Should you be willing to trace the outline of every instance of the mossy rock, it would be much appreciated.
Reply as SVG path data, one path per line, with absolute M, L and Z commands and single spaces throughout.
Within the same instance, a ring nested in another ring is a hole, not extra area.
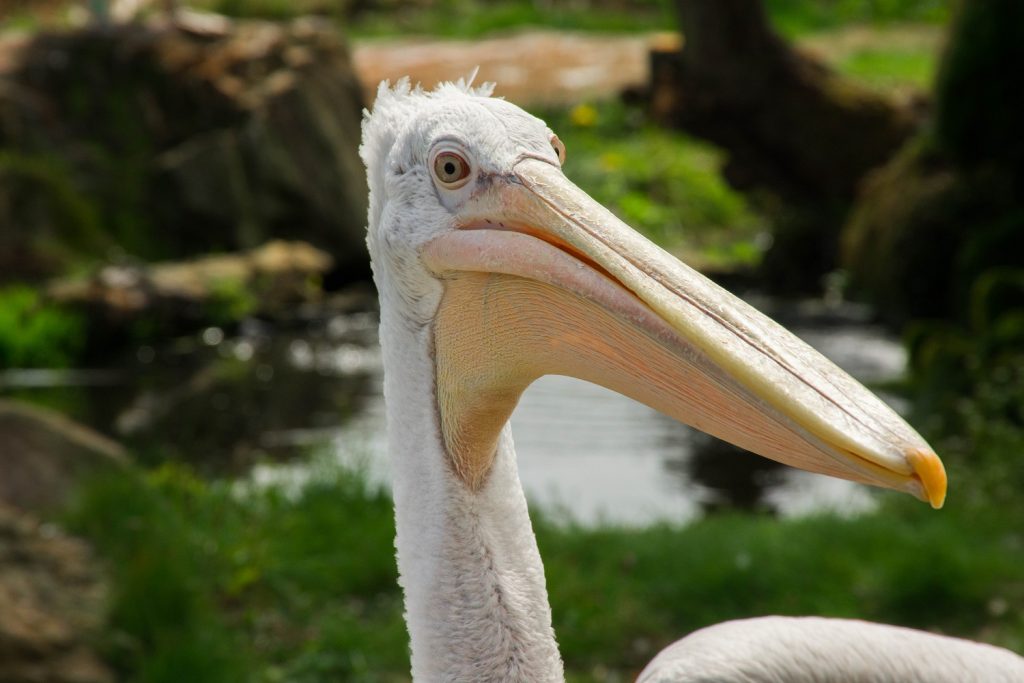
M 0 149 L 0 283 L 37 280 L 61 270 L 78 258 L 98 257 L 113 246 L 113 239 L 100 228 L 99 213 L 95 204 L 77 185 L 72 169 L 60 158 L 44 154 L 26 154 Z
M 841 260 L 851 276 L 852 285 L 871 300 L 885 318 L 896 324 L 915 318 L 965 318 L 969 313 L 969 292 L 976 279 L 989 270 L 1000 267 L 1024 267 L 1024 205 L 1013 191 L 1013 179 L 999 167 L 987 166 L 964 171 L 925 143 L 920 142 L 907 148 L 890 163 L 867 178 L 863 194 L 843 231 Z
M 178 22 L 91 27 L 40 33 L 3 49 L 5 70 L 0 72 L 0 180 L 16 182 L 17 192 L 0 190 L 0 245 L 6 253 L 28 255 L 17 277 L 39 278 L 121 253 L 145 260 L 174 259 L 211 251 L 247 250 L 274 238 L 302 239 L 330 252 L 344 280 L 363 279 L 370 275 L 365 247 L 366 191 L 364 170 L 357 153 L 363 97 L 343 39 L 333 25 L 307 20 L 281 24 L 207 19 L 194 26 L 187 17 Z
M 971 315 L 970 292 L 979 278 L 996 269 L 1024 268 L 1024 143 L 1020 131 L 1024 116 L 1024 71 L 1007 66 L 1024 62 L 1024 5 L 1016 0 L 969 0 L 960 3 L 938 79 L 934 120 L 928 131 L 909 143 L 893 161 L 870 177 L 843 233 L 843 260 L 854 284 L 869 296 L 887 318 L 896 323 L 919 317 L 954 319 L 964 323 Z
M 52 303 L 85 316 L 89 322 L 90 347 L 101 346 L 96 340 L 105 340 L 114 345 L 126 335 L 139 339 L 190 332 L 206 325 L 231 325 L 250 315 L 284 321 L 294 315 L 294 309 L 308 303 L 320 303 L 323 297 L 321 282 L 334 263 L 328 254 L 303 242 L 273 241 L 247 252 L 204 255 L 194 259 L 132 266 L 112 265 L 99 270 L 90 277 L 58 279 L 47 285 L 46 296 Z

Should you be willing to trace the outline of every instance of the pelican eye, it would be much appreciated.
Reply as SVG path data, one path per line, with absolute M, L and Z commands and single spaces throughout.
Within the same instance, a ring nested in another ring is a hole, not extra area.
M 560 164 L 564 164 L 566 157 L 566 147 L 558 137 L 557 135 L 552 135 L 551 140 L 551 144 L 557 155 Z
M 468 162 L 461 156 L 453 152 L 440 152 L 435 158 L 433 164 L 434 176 L 444 185 L 450 188 L 458 187 L 466 181 L 470 174 L 470 167 Z

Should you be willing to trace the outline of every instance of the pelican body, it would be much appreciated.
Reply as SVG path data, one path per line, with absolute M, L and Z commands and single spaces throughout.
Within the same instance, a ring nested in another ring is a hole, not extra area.
M 368 244 L 380 298 L 384 385 L 396 520 L 396 546 L 415 681 L 562 681 L 565 677 L 552 626 L 543 569 L 518 475 L 508 420 L 525 387 L 544 374 L 564 374 L 588 380 L 641 401 L 674 418 L 761 455 L 803 469 L 903 491 L 940 507 L 946 492 L 943 465 L 925 441 L 883 402 L 793 335 L 642 237 L 566 179 L 561 169 L 566 149 L 542 120 L 461 81 L 426 92 L 402 80 L 394 88 L 382 83 L 372 111 L 364 117 L 362 152 L 370 188 Z M 828 680 L 834 679 L 686 677 L 686 638 L 652 663 L 643 680 Z

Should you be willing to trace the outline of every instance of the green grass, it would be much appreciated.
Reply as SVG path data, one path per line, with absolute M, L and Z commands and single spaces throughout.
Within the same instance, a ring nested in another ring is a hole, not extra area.
M 578 105 L 570 109 L 552 109 L 535 111 L 560 137 L 567 149 L 565 173 L 588 194 L 614 212 L 624 221 L 661 245 L 700 265 L 724 268 L 755 265 L 761 257 L 760 243 L 767 226 L 763 218 L 753 211 L 743 196 L 729 188 L 719 173 L 724 156 L 713 147 L 681 133 L 664 130 L 647 122 L 641 110 L 613 102 Z
M 709 518 L 684 529 L 656 528 L 640 531 L 602 530 L 572 534 L 553 532 L 540 535 L 559 640 L 568 665 L 579 672 L 602 666 L 632 671 L 679 635 L 722 620 L 767 614 L 809 614 L 864 618 L 969 635 L 983 632 L 1019 649 L 1024 625 L 1016 616 L 995 620 L 988 610 L 994 600 L 1003 599 L 1016 607 L 1024 597 L 1018 582 L 1021 552 L 1006 552 L 1021 536 L 994 511 L 967 514 L 955 504 L 943 514 L 893 501 L 881 513 L 854 520 L 821 517 L 783 522 L 747 516 Z
M 791 36 L 854 24 L 933 23 L 944 23 L 948 21 L 953 4 L 952 0 L 763 0 L 768 12 L 774 24 L 785 34 Z
M 930 88 L 934 79 L 938 63 L 938 54 L 929 50 L 907 50 L 878 48 L 859 50 L 841 58 L 834 66 L 842 73 L 869 85 L 883 89 L 904 86 L 911 86 L 923 92 Z
M 287 19 L 304 13 L 315 12 L 332 16 L 345 26 L 347 32 L 354 36 L 373 37 L 414 34 L 464 38 L 478 37 L 493 32 L 527 28 L 540 28 L 616 32 L 674 30 L 677 25 L 673 0 L 635 0 L 629 3 L 610 0 L 546 3 L 529 0 L 435 0 L 423 3 L 409 3 L 397 10 L 393 2 L 369 3 L 361 12 L 351 13 L 346 3 L 328 3 L 318 0 L 193 0 L 192 5 L 235 16 L 274 19 Z M 790 36 L 854 23 L 943 22 L 949 17 L 950 0 L 766 0 L 767 10 L 778 26 Z
M 390 499 L 364 485 L 358 475 L 331 470 L 296 498 L 280 487 L 241 496 L 226 482 L 206 483 L 182 467 L 166 466 L 147 473 L 131 472 L 95 481 L 85 489 L 68 514 L 68 526 L 93 541 L 111 568 L 115 588 L 110 615 L 109 658 L 128 679 L 147 682 L 185 680 L 195 683 L 243 680 L 319 681 L 324 680 L 377 681 L 390 679 L 375 672 L 403 671 L 406 647 L 393 556 L 393 525 Z
M 31 31 L 39 28 L 39 19 L 30 13 L 25 11 L 18 11 L 3 17 L 0 26 L 4 31 Z
M 230 325 L 250 315 L 259 308 L 260 303 L 252 291 L 252 285 L 243 279 L 223 278 L 211 283 L 211 295 L 206 305 L 206 315 L 214 325 Z
M 326 0 L 185 0 L 184 5 L 241 18 L 285 20 L 308 14 L 318 14 L 332 18 L 342 26 L 348 35 L 360 37 L 390 37 L 413 34 L 458 38 L 473 38 L 497 32 L 535 28 L 623 33 L 676 30 L 678 26 L 673 0 L 586 0 L 574 2 L 539 2 L 535 0 L 434 0 L 412 3 L 390 1 L 363 3 L 361 11 L 352 11 L 352 2 L 333 2 Z M 952 0 L 763 0 L 769 15 L 782 32 L 790 37 L 854 24 L 945 23 L 950 15 Z M 29 11 L 19 11 L 7 19 L 7 28 L 35 29 L 41 24 L 39 18 Z M 66 23 L 65 12 L 47 21 Z
M 587 5 L 596 3 L 544 3 L 509 0 L 487 3 L 476 0 L 448 0 L 434 3 L 434 7 L 420 10 L 408 9 L 399 14 L 370 12 L 355 18 L 352 28 L 354 34 L 367 37 L 411 33 L 457 38 L 474 37 L 507 30 L 533 28 L 609 32 L 633 32 L 659 30 L 671 30 L 674 26 L 674 17 L 670 3 L 664 0 L 648 0 L 633 3 L 633 7 L 625 8 L 606 5 L 595 10 Z
M 803 36 L 796 41 L 798 46 L 821 59 L 833 69 L 847 77 L 873 88 L 888 91 L 908 91 L 928 92 L 933 85 L 943 45 L 943 32 L 940 27 L 919 24 L 909 25 L 902 24 L 896 26 L 854 27 L 822 30 Z
M 376 37 L 415 34 L 460 38 L 476 37 L 494 32 L 531 27 L 597 31 L 628 32 L 669 29 L 675 21 L 670 0 L 641 0 L 631 3 L 604 2 L 544 3 L 528 0 L 437 0 L 427 3 L 371 3 L 362 11 L 351 13 L 343 3 L 326 3 L 316 0 L 196 0 L 191 4 L 233 16 L 284 19 L 313 11 L 332 16 L 342 24 L 350 35 L 365 37 Z
M 281 485 L 243 494 L 227 482 L 205 482 L 180 467 L 165 466 L 147 473 L 128 473 L 96 482 L 85 489 L 66 519 L 71 529 L 92 540 L 112 570 L 115 587 L 106 652 L 130 681 L 395 681 L 407 678 L 408 656 L 394 561 L 392 507 L 387 494 L 366 485 L 358 474 L 322 464 L 313 483 L 299 493 Z M 783 521 L 744 515 L 715 516 L 684 527 L 660 525 L 644 529 L 559 527 L 533 511 L 559 640 L 571 681 L 628 680 L 660 647 L 691 630 L 727 619 L 765 614 L 811 614 L 859 617 L 972 636 L 1024 649 L 1024 589 L 1019 568 L 1024 565 L 1024 513 L 1012 495 L 964 495 L 976 477 L 955 454 L 950 504 L 940 513 L 895 494 L 887 495 L 879 512 L 855 519 L 825 516 Z M 1012 441 L 988 442 L 987 448 L 1016 448 L 1023 443 L 1019 431 Z

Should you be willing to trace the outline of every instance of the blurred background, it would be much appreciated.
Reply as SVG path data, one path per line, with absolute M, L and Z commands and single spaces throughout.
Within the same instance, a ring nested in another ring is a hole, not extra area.
M 786 325 L 895 405 L 936 447 L 950 471 L 950 498 L 941 513 L 901 496 L 788 470 L 694 432 L 618 395 L 567 378 L 545 378 L 529 389 L 513 418 L 521 471 L 545 564 L 556 629 L 571 681 L 630 681 L 661 647 L 692 630 L 726 619 L 774 613 L 863 617 L 1024 649 L 1024 72 L 1024 7 L 1018 0 L 178 0 L 0 0 L 0 680 L 61 682 L 408 681 L 408 651 L 394 564 L 375 300 L 365 248 L 366 184 L 357 151 L 360 119 L 381 80 L 408 76 L 426 86 L 472 74 L 549 123 L 568 147 L 566 175 L 632 226 Z

